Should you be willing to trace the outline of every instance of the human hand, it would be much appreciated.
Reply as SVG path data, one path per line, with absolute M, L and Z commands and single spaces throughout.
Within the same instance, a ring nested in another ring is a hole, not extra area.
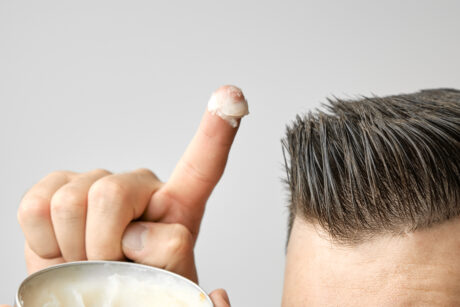
M 197 282 L 197 275 L 194 260 L 193 249 L 199 230 L 207 199 L 223 173 L 230 148 L 237 130 L 219 117 L 212 115 L 209 111 L 205 111 L 202 121 L 193 139 L 167 182 L 163 183 L 149 170 L 143 169 L 121 174 L 113 174 L 102 169 L 80 174 L 66 171 L 52 173 L 40 181 L 28 191 L 21 202 L 18 212 L 18 219 L 26 238 L 25 250 L 26 262 L 29 274 L 48 266 L 69 261 L 90 260 L 123 260 L 127 258 L 137 262 L 163 268 L 177 273 Z M 226 96 L 228 87 L 222 87 L 216 92 Z M 240 92 L 239 98 L 245 99 Z

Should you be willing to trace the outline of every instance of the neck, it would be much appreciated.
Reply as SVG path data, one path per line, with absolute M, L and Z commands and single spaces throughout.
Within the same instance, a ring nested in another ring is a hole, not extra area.
M 283 301 L 283 306 L 419 306 L 460 306 L 460 235 L 460 221 L 456 220 L 439 225 L 430 229 L 397 236 L 382 236 L 362 244 L 350 247 L 334 244 L 314 225 L 309 224 L 296 217 L 288 246 Z

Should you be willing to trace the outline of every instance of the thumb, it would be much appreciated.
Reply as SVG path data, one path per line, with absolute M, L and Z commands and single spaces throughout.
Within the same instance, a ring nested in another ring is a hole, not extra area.
M 126 228 L 122 241 L 123 254 L 129 259 L 137 263 L 153 266 L 173 272 L 183 276 L 197 283 L 198 281 L 194 258 L 193 248 L 194 240 L 189 230 L 181 224 L 154 223 L 148 222 L 133 222 Z
M 210 295 L 209 295 L 214 305 L 214 307 L 228 307 L 232 306 L 230 304 L 229 298 L 226 291 L 223 289 L 217 289 L 210 293 Z

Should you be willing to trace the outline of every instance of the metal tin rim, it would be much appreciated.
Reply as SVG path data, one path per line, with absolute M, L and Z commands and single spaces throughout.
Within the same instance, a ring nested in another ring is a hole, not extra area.
M 54 265 L 41 270 L 34 273 L 29 276 L 23 280 L 19 287 L 15 297 L 15 306 L 19 307 L 23 307 L 20 302 L 19 297 L 22 289 L 27 282 L 32 279 L 47 272 L 59 269 L 63 267 L 79 266 L 84 265 L 94 265 L 109 264 L 117 266 L 123 266 L 127 267 L 132 266 L 152 271 L 160 272 L 166 274 L 171 275 L 185 282 L 199 291 L 205 295 L 205 299 L 213 306 L 214 306 L 210 298 L 206 292 L 198 285 L 194 282 L 178 274 L 162 269 L 142 264 L 135 263 L 131 262 L 115 261 L 82 261 L 70 262 Z

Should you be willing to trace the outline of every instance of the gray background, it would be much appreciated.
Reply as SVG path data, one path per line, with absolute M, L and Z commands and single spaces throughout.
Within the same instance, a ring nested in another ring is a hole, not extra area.
M 283 174 L 280 142 L 285 126 L 296 114 L 314 108 L 328 96 L 353 97 L 358 94 L 391 94 L 414 91 L 423 88 L 460 86 L 460 1 L 452 1 L 123 1 L 26 1 L 0 0 L 0 303 L 11 302 L 18 284 L 25 276 L 22 233 L 16 221 L 16 211 L 22 194 L 42 177 L 53 170 L 66 169 L 81 171 L 103 168 L 116 172 L 148 167 L 166 180 L 196 129 L 211 92 L 222 84 L 236 84 L 244 90 L 249 101 L 251 114 L 244 121 L 234 144 L 225 175 L 209 201 L 196 251 L 201 283 L 207 291 L 221 286 L 228 290 L 234 306 L 279 306 L 282 290 L 287 196 L 281 183 Z

